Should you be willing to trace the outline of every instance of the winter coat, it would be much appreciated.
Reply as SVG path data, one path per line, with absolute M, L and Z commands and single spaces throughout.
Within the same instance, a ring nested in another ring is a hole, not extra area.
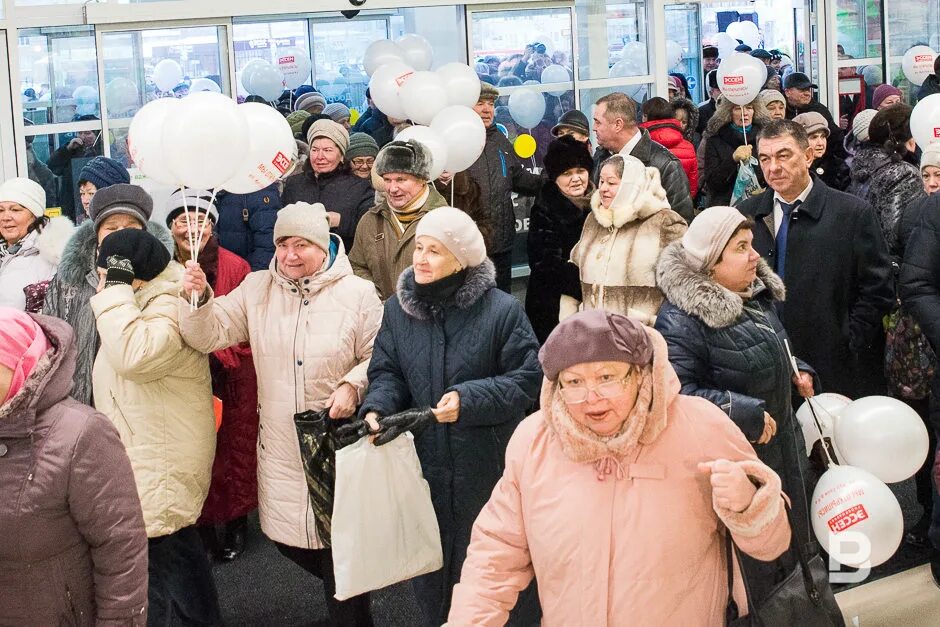
M 503 625 L 519 593 L 533 578 L 537 579 L 545 627 L 644 625 L 723 625 L 728 593 L 724 549 L 726 526 L 741 552 L 761 560 L 773 560 L 787 548 L 790 538 L 777 475 L 758 461 L 752 448 L 725 414 L 704 399 L 679 395 L 679 383 L 666 357 L 665 341 L 651 330 L 655 349 L 652 371 L 653 403 L 649 416 L 636 427 L 606 442 L 585 434 L 570 417 L 553 381 L 543 383 L 541 411 L 524 420 L 512 437 L 506 455 L 506 470 L 473 528 L 472 541 L 447 623 L 453 627 L 486 627 Z M 739 514 L 715 505 L 708 479 L 697 470 L 698 463 L 721 458 L 738 462 L 759 487 L 749 507 Z M 734 597 L 741 603 L 743 588 L 737 575 Z
M 655 267 L 661 251 L 669 244 L 682 237 L 687 229 L 686 221 L 658 198 L 632 203 L 626 202 L 622 197 L 629 183 L 625 180 L 618 195 L 613 199 L 611 210 L 604 209 L 600 202 L 600 193 L 596 191 L 591 200 L 591 214 L 586 218 L 581 237 L 571 252 L 570 261 L 577 266 L 581 284 L 580 294 L 569 292 L 563 295 L 560 317 L 564 318 L 574 313 L 570 306 L 574 304 L 564 296 L 579 301 L 582 309 L 601 309 L 635 318 L 648 325 L 652 325 L 664 297 L 656 284 Z M 648 167 L 647 173 L 658 180 L 658 171 Z M 656 179 L 654 187 L 660 187 Z
M 454 174 L 452 180 L 445 184 L 439 179 L 433 182 L 434 187 L 440 194 L 448 205 L 462 210 L 471 217 L 483 236 L 487 249 L 491 250 L 494 236 L 492 218 L 488 209 L 483 206 L 479 184 L 465 170 Z M 379 202 L 384 199 L 383 195 Z M 457 186 L 453 190 L 452 186 Z
M 14 246 L 9 247 L 0 238 L 0 305 L 25 311 L 27 307 L 27 298 L 25 288 L 50 281 L 54 275 L 62 255 L 62 251 L 73 230 L 72 224 L 66 217 L 53 218 L 41 231 L 34 231 L 28 234 Z
M 940 92 L 940 79 L 936 74 L 931 74 L 926 77 L 919 90 L 918 89 L 917 98 L 918 102 L 929 96 Z
M 400 238 L 391 208 L 385 199 L 363 216 L 356 231 L 354 248 L 349 256 L 349 260 L 356 275 L 373 283 L 383 301 L 393 296 L 399 276 L 406 268 L 412 265 L 412 259 L 415 246 L 415 234 L 420 217 L 407 225 Z M 430 190 L 424 205 L 417 210 L 420 216 L 439 207 L 446 206 L 447 202 L 433 186 L 429 186 Z
M 394 134 L 394 128 L 389 121 L 386 115 L 382 113 L 377 109 L 370 107 L 361 117 L 353 127 L 349 133 L 362 132 L 368 134 L 375 140 L 380 149 L 393 140 Z
M 116 430 L 104 416 L 68 397 L 76 355 L 70 327 L 58 319 L 34 316 L 55 349 L 41 359 L 20 391 L 0 408 L 0 565 L 0 625 L 144 626 L 146 622 L 148 579 L 147 537 L 130 463 Z
M 740 163 L 733 159 L 733 154 L 736 149 L 745 145 L 744 134 L 729 123 L 723 126 L 713 135 L 708 136 L 705 143 L 704 160 L 704 174 L 709 206 L 729 206 L 731 201 Z M 760 124 L 753 124 L 747 134 L 747 145 L 752 146 L 752 156 L 757 157 L 757 136 L 760 130 Z M 758 164 L 753 167 L 760 184 L 764 187 L 765 183 L 762 171 Z
M 198 523 L 203 524 L 224 523 L 247 514 L 257 508 L 257 458 L 256 451 L 259 425 L 257 381 L 250 348 L 247 343 L 214 352 L 209 359 L 213 394 L 222 401 L 222 423 L 217 435 L 217 442 L 210 487 Z M 225 296 L 239 286 L 251 271 L 247 261 L 219 246 L 213 293 L 218 296 Z M 205 267 L 206 262 L 201 254 L 198 261 Z
M 487 250 L 488 254 L 499 254 L 512 250 L 516 232 L 516 222 L 512 199 L 512 192 L 532 197 L 537 194 L 543 182 L 543 178 L 526 170 L 519 161 L 509 140 L 493 124 L 486 129 L 486 142 L 481 155 L 467 170 L 480 187 L 483 206 L 488 209 L 494 229 L 492 244 Z
M 878 394 L 884 389 L 882 319 L 894 302 L 893 278 L 886 244 L 871 207 L 857 198 L 830 188 L 814 176 L 812 189 L 790 223 L 784 277 L 788 300 L 778 306 L 778 313 L 790 338 L 793 353 L 813 366 L 818 373 L 823 391 L 840 393 L 853 398 Z M 739 207 L 741 212 L 755 220 L 753 247 L 773 268 L 776 259 L 773 211 L 774 194 L 769 191 L 745 201 Z
M 830 132 L 828 140 L 834 147 L 835 154 L 843 158 L 846 156 L 843 145 L 844 136 L 844 132 L 835 120 L 827 107 L 814 99 L 808 105 L 797 108 L 787 102 L 785 115 L 786 119 L 791 120 L 799 114 L 810 112 L 815 112 L 820 114 L 826 119 Z
M 69 323 L 73 329 L 78 353 L 71 396 L 81 403 L 94 406 L 93 397 L 92 373 L 96 356 L 100 345 L 94 313 L 89 305 L 90 300 L 97 292 L 99 277 L 97 270 L 97 233 L 93 221 L 87 220 L 77 228 L 66 244 L 54 277 L 48 288 L 42 310 L 43 314 L 59 318 Z M 162 224 L 150 220 L 146 230 L 157 237 L 172 254 L 175 244 L 170 231 Z
M 360 178 L 350 172 L 346 166 L 341 164 L 336 170 L 328 173 L 316 175 L 307 161 L 304 165 L 302 171 L 288 178 L 285 183 L 282 199 L 285 206 L 297 202 L 322 203 L 328 212 L 340 213 L 340 225 L 330 230 L 342 238 L 345 250 L 350 251 L 354 250 L 354 239 L 359 221 L 374 204 L 374 191 L 369 180 Z
M 899 262 L 900 247 L 898 235 L 898 225 L 902 210 L 906 206 L 926 196 L 921 175 L 918 167 L 904 160 L 896 161 L 881 147 L 871 143 L 862 158 L 856 157 L 851 175 L 852 185 L 849 190 L 874 208 L 890 253 Z
M 643 129 L 639 129 L 642 137 L 630 153 L 648 167 L 656 168 L 660 173 L 661 183 L 665 191 L 671 209 L 688 222 L 692 220 L 694 211 L 688 178 L 679 159 L 664 147 L 651 139 L 648 132 Z
M 698 177 L 696 151 L 692 143 L 683 136 L 681 126 L 677 119 L 666 119 L 644 122 L 639 126 L 648 131 L 652 140 L 666 148 L 679 159 L 686 174 L 693 200 L 698 190 Z
M 531 271 L 526 292 L 525 309 L 539 342 L 543 344 L 559 320 L 559 301 L 563 293 L 580 295 L 581 287 L 577 267 L 569 262 L 571 251 L 580 238 L 585 220 L 590 212 L 590 199 L 593 192 L 593 185 L 581 200 L 580 206 L 563 194 L 554 181 L 546 181 L 531 210 L 527 244 L 528 261 Z
M 840 191 L 846 191 L 851 182 L 851 176 L 850 169 L 845 160 L 835 154 L 835 149 L 831 146 L 827 145 L 827 149 L 822 157 L 815 159 L 811 165 L 811 171 L 831 188 Z
M 296 282 L 279 275 L 275 257 L 267 271 L 252 272 L 238 287 L 225 296 L 213 296 L 193 313 L 185 299 L 179 298 L 181 330 L 187 343 L 206 354 L 248 341 L 258 379 L 259 433 L 257 450 L 259 515 L 263 532 L 273 541 L 310 550 L 324 546 L 318 537 L 294 423 L 294 414 L 323 409 L 331 394 L 343 383 L 349 383 L 363 400 L 367 383 L 366 373 L 383 310 L 372 285 L 354 276 L 338 236 L 331 236 L 337 252 L 325 262 L 325 269 Z
M 716 113 L 717 105 L 717 100 L 708 99 L 698 107 L 699 113 L 698 121 L 695 129 L 704 136 L 708 123 L 712 117 Z
M 918 228 L 925 213 L 940 210 L 940 195 L 935 194 L 925 196 L 919 200 L 903 207 L 898 225 L 898 233 L 899 257 L 902 262 L 906 254 L 908 244 L 915 230 Z
M 58 179 L 59 188 L 57 194 L 62 211 L 62 215 L 76 222 L 83 212 L 82 204 L 76 204 L 77 198 L 76 192 L 78 182 L 77 178 L 82 168 L 93 158 L 104 155 L 103 144 L 100 136 L 92 147 L 81 147 L 71 151 L 67 141 L 52 153 L 47 161 L 47 166 Z
M 248 194 L 236 194 L 220 191 L 216 197 L 216 205 L 219 215 L 214 231 L 218 237 L 220 246 L 237 255 L 249 263 L 253 271 L 266 269 L 274 253 L 273 231 L 278 212 L 283 205 L 275 183 L 267 188 Z
M 172 260 L 164 271 L 135 292 L 127 285 L 109 287 L 90 299 L 90 304 L 96 318 L 101 344 L 94 366 L 93 379 L 96 407 L 116 425 L 131 461 L 150 539 L 171 534 L 195 523 L 202 508 L 209 486 L 216 441 L 211 384 L 207 358 L 185 344 L 179 330 L 178 298 L 183 272 L 181 265 Z
M 409 408 L 436 406 L 445 393 L 456 390 L 461 401 L 458 421 L 446 424 L 435 422 L 415 435 L 415 444 L 438 520 L 444 552 L 444 568 L 416 580 L 416 592 L 429 622 L 437 625 L 446 621 L 452 586 L 457 583 L 470 539 L 471 527 L 503 471 L 503 458 L 510 436 L 536 400 L 541 373 L 537 357 L 538 343 L 518 301 L 495 287 L 495 268 L 488 259 L 482 265 L 468 268 L 465 282 L 443 306 L 433 306 L 416 295 L 413 269 L 405 270 L 398 283 L 397 294 L 386 302 L 384 318 L 369 368 L 370 389 L 359 415 L 373 411 L 384 417 Z

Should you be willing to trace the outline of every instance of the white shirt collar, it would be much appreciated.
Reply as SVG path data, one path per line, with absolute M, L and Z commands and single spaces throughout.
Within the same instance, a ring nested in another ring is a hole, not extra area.
M 642 138 L 642 130 L 638 128 L 636 133 L 624 146 L 619 152 L 618 154 L 623 155 L 630 155 L 632 151 L 636 146 Z
M 809 182 L 805 189 L 801 192 L 793 202 L 799 201 L 802 204 L 806 199 L 810 193 L 813 187 L 813 181 L 811 177 Z M 774 194 L 774 199 L 777 204 L 786 202 L 776 191 Z

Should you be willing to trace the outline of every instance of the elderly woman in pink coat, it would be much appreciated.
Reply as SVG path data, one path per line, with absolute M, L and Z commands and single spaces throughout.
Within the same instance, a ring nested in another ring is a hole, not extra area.
M 759 460 L 741 432 L 719 408 L 700 398 L 679 395 L 680 384 L 667 358 L 666 343 L 658 333 L 625 316 L 597 310 L 577 314 L 556 327 L 539 355 L 546 376 L 541 395 L 541 410 L 520 424 L 508 445 L 505 472 L 475 524 L 460 583 L 454 589 L 449 626 L 503 626 L 519 592 L 536 576 L 546 626 L 661 625 L 723 625 L 728 597 L 724 536 L 729 530 L 739 550 L 759 560 L 774 560 L 788 548 L 791 537 L 778 476 Z M 744 608 L 742 589 L 735 597 Z

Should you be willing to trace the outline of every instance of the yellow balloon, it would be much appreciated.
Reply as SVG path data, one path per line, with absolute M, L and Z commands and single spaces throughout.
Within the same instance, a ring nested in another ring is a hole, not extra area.
M 350 111 L 350 125 L 355 125 L 358 120 L 359 120 L 360 116 L 360 112 L 356 108 L 352 108 Z
M 517 155 L 522 158 L 528 158 L 534 156 L 536 149 L 536 143 L 535 138 L 528 134 L 521 134 L 516 139 L 514 143 L 514 148 Z

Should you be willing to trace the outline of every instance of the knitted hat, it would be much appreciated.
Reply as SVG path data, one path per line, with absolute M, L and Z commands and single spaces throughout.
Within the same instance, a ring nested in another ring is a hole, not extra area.
M 831 134 L 826 120 L 819 112 L 807 112 L 798 115 L 793 118 L 793 122 L 797 123 L 803 126 L 807 135 L 820 131 L 824 131 L 827 137 Z
M 5 398 L 0 397 L 0 405 L 5 403 L 19 392 L 41 359 L 48 353 L 52 346 L 42 328 L 37 322 L 43 316 L 35 316 L 11 307 L 0 306 L 0 364 L 12 372 Z M 71 332 L 67 337 L 71 340 Z
M 327 103 L 323 95 L 317 92 L 309 92 L 299 97 L 294 104 L 294 111 L 299 111 L 304 110 L 313 113 L 312 109 L 316 106 L 318 106 L 322 109 L 326 107 Z
M 126 184 L 115 184 L 98 191 L 92 199 L 89 210 L 90 216 L 94 223 L 96 231 L 108 216 L 116 214 L 127 214 L 137 219 L 144 227 L 149 220 L 153 210 L 153 202 L 151 196 L 142 188 L 136 185 Z
M 625 316 L 600 310 L 588 310 L 576 314 L 562 321 L 549 336 L 539 352 L 539 359 L 547 380 L 556 381 L 561 371 L 577 364 L 604 361 L 624 362 L 640 366 L 650 365 L 653 358 L 653 346 L 648 334 L 641 323 Z
M 480 266 L 486 258 L 486 249 L 483 237 L 478 227 L 471 217 L 461 210 L 447 206 L 434 209 L 427 213 L 419 220 L 415 234 L 416 239 L 422 236 L 430 236 L 441 242 L 454 256 L 463 268 Z
M 894 95 L 901 97 L 903 96 L 902 92 L 897 88 L 889 84 L 885 83 L 880 85 L 874 90 L 872 98 L 872 108 L 877 110 L 882 102 L 888 97 Z
M 355 158 L 369 156 L 376 157 L 379 151 L 379 147 L 375 140 L 369 135 L 365 133 L 360 132 L 349 135 L 349 146 L 345 154 L 346 161 L 350 161 Z
M 551 130 L 552 135 L 557 137 L 562 129 L 568 129 L 586 135 L 590 135 L 590 131 L 588 119 L 581 111 L 575 110 L 565 112 L 560 118 L 558 122 Z
M 92 183 L 97 190 L 105 188 L 115 184 L 130 184 L 130 177 L 128 171 L 123 165 L 112 159 L 103 156 L 99 156 L 90 160 L 82 169 L 79 175 L 79 185 L 88 182 Z
M 481 101 L 495 101 L 499 96 L 499 90 L 493 85 L 485 81 L 481 81 L 481 88 L 478 100 Z
M 932 166 L 940 169 L 940 143 L 932 143 L 925 147 L 923 151 L 920 163 L 920 168 L 922 172 L 925 167 Z
M 866 142 L 870 140 L 869 129 L 871 122 L 877 113 L 877 109 L 865 109 L 857 114 L 853 120 L 851 131 L 859 142 Z
M 171 194 L 166 203 L 166 224 L 168 228 L 176 218 L 188 212 L 198 211 L 206 214 L 214 225 L 218 220 L 218 212 L 216 206 L 211 201 L 212 193 L 206 190 L 186 189 L 185 191 L 178 190 Z
M 330 236 L 329 229 L 329 220 L 324 205 L 320 203 L 312 204 L 304 202 L 296 202 L 279 209 L 274 229 L 274 240 L 275 244 L 283 238 L 297 237 L 304 238 L 328 253 Z
M 133 268 L 135 278 L 147 281 L 153 280 L 166 269 L 171 259 L 170 253 L 164 244 L 148 231 L 139 229 L 123 229 L 114 232 L 105 237 L 100 246 L 97 261 L 98 268 L 107 268 L 109 257 L 116 256 L 129 260 Z
M 312 146 L 315 139 L 320 138 L 326 138 L 331 140 L 339 149 L 344 156 L 349 144 L 349 133 L 343 126 L 332 120 L 325 120 L 321 119 L 313 123 L 308 130 L 306 136 L 308 144 Z
M 351 113 L 349 109 L 345 104 L 337 102 L 328 104 L 323 110 L 322 113 L 330 117 L 335 122 L 340 123 L 344 120 L 349 120 Z
M 295 111 L 289 114 L 286 119 L 291 128 L 292 133 L 296 136 L 301 132 L 304 121 L 310 117 L 310 113 L 301 109 L 300 111 Z
M 389 173 L 402 173 L 409 174 L 423 181 L 429 181 L 432 162 L 432 156 L 428 148 L 419 142 L 412 140 L 405 141 L 395 140 L 388 144 L 379 151 L 373 169 L 379 177 Z
M 28 178 L 22 177 L 14 177 L 0 184 L 0 202 L 11 202 L 19 204 L 31 212 L 37 218 L 44 216 L 46 205 L 46 192 L 40 184 Z
M 681 82 L 677 77 L 673 76 L 669 76 L 667 83 L 668 85 L 668 90 L 672 91 L 681 92 L 682 90 L 682 86 Z
M 682 244 L 686 257 L 693 266 L 702 271 L 708 271 L 713 267 L 733 234 L 747 219 L 739 210 L 726 206 L 716 206 L 706 209 L 695 218 L 682 238 Z
M 580 141 L 569 135 L 553 140 L 549 145 L 543 161 L 548 178 L 553 181 L 566 171 L 573 168 L 583 168 L 590 172 L 593 168 L 593 161 L 586 143 Z
M 758 97 L 759 102 L 766 109 L 771 102 L 780 102 L 786 105 L 786 100 L 783 94 L 779 91 L 775 89 L 765 89 L 759 92 Z

